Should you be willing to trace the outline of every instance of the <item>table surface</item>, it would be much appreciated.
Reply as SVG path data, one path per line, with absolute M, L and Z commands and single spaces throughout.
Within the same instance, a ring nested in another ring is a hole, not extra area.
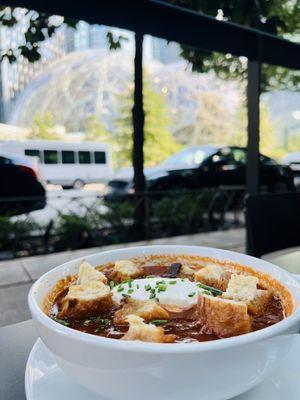
M 300 274 L 300 247 L 292 247 L 294 248 L 290 248 L 282 250 L 267 254 L 262 257 L 263 259 L 272 263 L 292 273 L 296 274 Z
M 33 324 L 32 320 L 23 322 L 1 328 L 0 329 L 0 400 L 26 400 L 24 381 L 25 368 L 28 357 L 32 347 L 38 337 Z

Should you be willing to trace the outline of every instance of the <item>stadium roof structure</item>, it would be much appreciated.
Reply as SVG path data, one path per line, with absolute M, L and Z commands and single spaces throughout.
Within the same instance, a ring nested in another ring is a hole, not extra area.
M 136 32 L 135 77 L 135 105 L 133 110 L 134 132 L 134 147 L 133 162 L 137 180 L 136 181 L 138 188 L 143 176 L 142 171 L 143 122 L 142 69 L 143 35 L 148 34 L 165 39 L 207 50 L 225 53 L 230 53 L 236 56 L 244 56 L 248 58 L 248 88 L 247 92 L 248 104 L 248 150 L 247 173 L 247 193 L 256 193 L 259 189 L 259 175 L 258 171 L 259 149 L 259 109 L 260 75 L 261 63 L 271 64 L 293 69 L 300 69 L 300 45 L 284 39 L 253 29 L 229 22 L 219 21 L 214 18 L 183 8 L 155 0 L 136 0 L 132 1 L 116 0 L 86 0 L 82 2 L 70 0 L 20 0 L 4 1 L 0 0 L 0 4 L 27 8 L 51 14 L 61 15 L 78 20 L 84 20 L 90 23 L 104 24 L 130 30 Z

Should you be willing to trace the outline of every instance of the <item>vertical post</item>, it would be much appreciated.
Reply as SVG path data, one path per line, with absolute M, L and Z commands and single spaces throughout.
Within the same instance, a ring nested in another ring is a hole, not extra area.
M 259 192 L 259 107 L 260 85 L 260 73 L 261 65 L 259 61 L 255 60 L 248 60 L 248 73 L 247 96 L 248 124 L 247 158 L 246 179 L 246 194 L 255 194 Z
M 145 117 L 144 113 L 143 102 L 143 36 L 141 33 L 136 32 L 135 37 L 135 47 L 134 70 L 134 103 L 132 111 L 133 125 L 133 147 L 132 158 L 134 174 L 134 185 L 135 193 L 134 197 L 135 201 L 135 213 L 134 217 L 136 229 L 135 233 L 139 236 L 145 236 L 145 219 L 146 215 L 145 198 L 145 178 L 143 169 L 144 167 L 144 155 L 143 151 L 144 139 L 144 121 Z
M 248 125 L 247 157 L 246 176 L 246 195 L 258 194 L 259 190 L 259 108 L 260 86 L 260 79 L 261 63 L 256 60 L 252 60 L 248 59 L 248 72 L 247 95 Z M 246 246 L 247 254 L 250 254 L 251 250 L 250 241 L 249 243 L 250 238 L 247 231 L 246 242 Z

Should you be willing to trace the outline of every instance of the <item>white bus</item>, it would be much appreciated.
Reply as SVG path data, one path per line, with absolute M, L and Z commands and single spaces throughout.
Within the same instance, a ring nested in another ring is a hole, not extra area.
M 0 146 L 1 150 L 16 154 L 38 157 L 40 161 L 41 176 L 49 183 L 58 184 L 67 187 L 81 188 L 84 184 L 89 183 L 106 182 L 111 178 L 112 170 L 111 155 L 108 143 L 92 142 L 70 143 L 69 142 L 44 140 L 26 140 L 24 141 L 1 141 Z

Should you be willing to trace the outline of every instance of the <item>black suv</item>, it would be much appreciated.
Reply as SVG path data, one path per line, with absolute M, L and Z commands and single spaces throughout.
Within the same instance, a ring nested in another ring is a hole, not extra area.
M 247 154 L 245 148 L 233 146 L 223 146 L 203 145 L 185 149 L 173 155 L 157 167 L 149 168 L 145 169 L 147 188 L 150 191 L 189 190 L 195 190 L 206 187 L 233 186 L 244 186 L 246 179 L 246 164 Z M 282 166 L 272 159 L 260 154 L 260 185 L 267 191 L 275 192 L 295 190 L 293 171 L 287 166 Z M 111 198 L 115 195 L 119 195 L 128 194 L 133 192 L 133 174 L 132 169 L 124 169 L 116 173 L 114 178 L 107 184 L 107 198 Z

